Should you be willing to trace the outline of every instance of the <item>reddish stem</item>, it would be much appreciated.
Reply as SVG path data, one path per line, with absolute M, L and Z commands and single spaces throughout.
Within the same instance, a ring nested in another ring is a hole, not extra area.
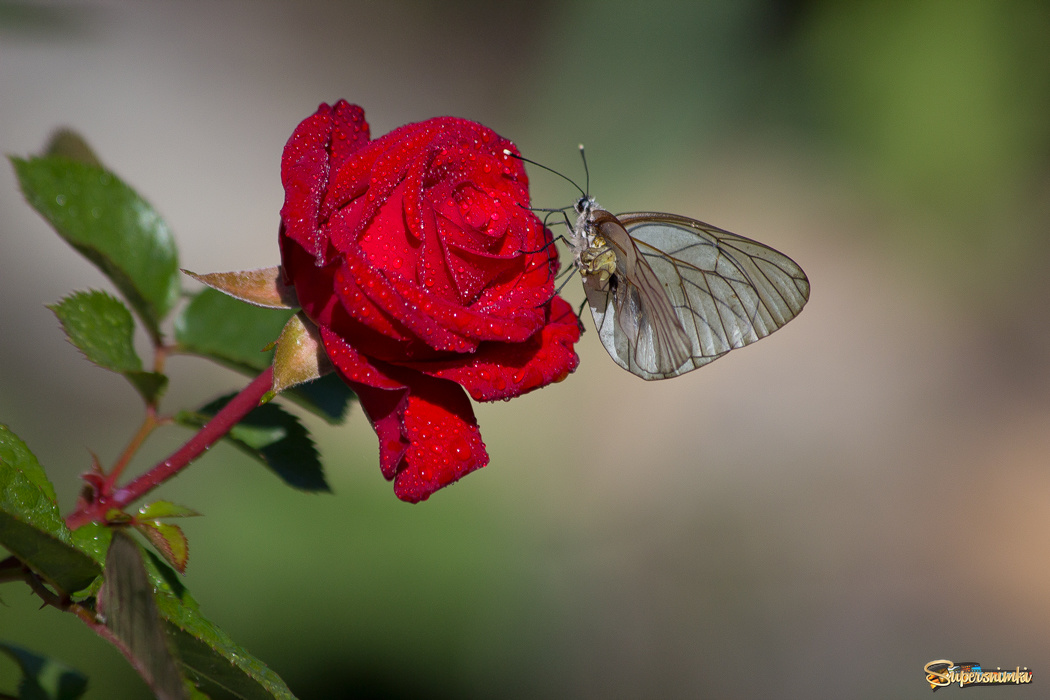
M 220 439 L 248 413 L 259 405 L 260 401 L 272 387 L 272 367 L 268 367 L 229 402 L 185 444 L 170 456 L 122 488 L 117 489 L 111 494 L 100 493 L 93 502 L 81 503 L 80 507 L 66 518 L 66 524 L 71 530 L 90 522 L 104 520 L 105 514 L 113 508 L 122 509 L 128 504 L 138 499 L 178 473 Z

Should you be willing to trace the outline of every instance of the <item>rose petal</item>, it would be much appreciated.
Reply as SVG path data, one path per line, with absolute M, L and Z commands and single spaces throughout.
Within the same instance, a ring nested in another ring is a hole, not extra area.
M 358 306 L 358 294 L 366 297 L 384 314 L 395 319 L 414 336 L 436 350 L 452 352 L 472 352 L 476 347 L 476 341 L 461 334 L 452 333 L 436 319 L 430 307 L 435 304 L 411 284 L 397 279 L 388 279 L 362 259 L 346 254 L 346 264 L 338 269 L 335 276 L 336 291 L 344 301 L 344 306 Z M 361 320 L 371 321 L 370 317 Z
M 397 390 L 384 390 L 347 380 L 348 385 L 354 390 L 363 409 L 378 437 L 381 473 L 388 480 L 394 479 L 409 447 L 409 439 L 404 429 L 404 414 L 408 398 L 408 387 Z
M 489 459 L 468 398 L 461 388 L 450 382 L 422 377 L 412 383 L 404 415 L 404 427 L 410 443 L 398 468 L 394 486 L 396 497 L 409 502 L 418 502 L 426 499 L 437 490 L 486 465 Z
M 282 181 L 286 194 L 281 214 L 285 234 L 297 242 L 322 264 L 326 259 L 327 242 L 320 228 L 321 205 L 329 184 L 329 175 L 333 157 L 339 164 L 369 142 L 369 130 L 361 108 L 341 100 L 333 107 L 322 103 L 315 114 L 300 123 L 286 144 L 282 159 Z
M 285 202 L 281 212 L 284 233 L 321 262 L 327 244 L 318 225 L 320 203 L 327 185 L 329 163 L 327 149 L 331 128 L 329 107 L 322 105 L 316 114 L 301 123 L 287 142 L 282 160 L 282 180 L 286 193 Z
M 386 478 L 394 481 L 395 495 L 402 500 L 413 503 L 425 500 L 437 490 L 486 465 L 489 459 L 468 398 L 461 388 L 452 383 L 413 373 L 408 386 L 398 390 L 383 390 L 349 381 L 375 430 L 379 441 L 381 471 Z
M 322 341 L 328 357 L 339 371 L 344 380 L 381 389 L 398 390 L 405 388 L 404 382 L 392 377 L 386 369 L 355 350 L 345 339 L 327 327 L 320 328 Z
M 475 400 L 484 401 L 514 397 L 551 383 L 561 381 L 578 366 L 579 359 L 573 349 L 580 336 L 580 327 L 578 318 L 570 305 L 558 296 L 551 301 L 548 321 L 541 330 L 525 343 L 482 343 L 473 355 L 428 362 L 406 362 L 401 364 L 433 376 L 451 380 L 464 387 Z
M 413 334 L 400 322 L 377 305 L 361 291 L 352 275 L 340 274 L 340 292 L 336 294 L 336 274 L 346 263 L 337 262 L 318 268 L 314 260 L 295 243 L 282 239 L 283 267 L 295 281 L 298 298 L 305 313 L 318 326 L 332 329 L 343 338 L 352 338 L 356 349 L 362 353 L 384 359 L 412 358 L 424 360 L 437 352 Z
M 332 123 L 332 136 L 330 141 L 331 157 L 331 164 L 333 168 L 338 168 L 348 159 L 370 142 L 370 136 L 369 125 L 365 119 L 363 109 L 344 100 L 340 100 L 333 105 L 331 117 Z

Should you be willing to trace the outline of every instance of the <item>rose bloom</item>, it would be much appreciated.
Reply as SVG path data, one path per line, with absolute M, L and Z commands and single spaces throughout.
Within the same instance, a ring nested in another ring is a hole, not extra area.
M 283 152 L 282 176 L 286 197 L 281 213 L 280 241 L 284 281 L 293 285 L 305 314 L 319 327 L 325 350 L 340 375 L 356 393 L 379 439 L 380 467 L 400 498 L 414 503 L 425 499 L 438 489 L 487 464 L 488 458 L 467 394 L 479 401 L 507 399 L 565 378 L 579 363 L 573 347 L 581 332 L 572 307 L 554 293 L 553 281 L 559 265 L 551 234 L 529 209 L 528 180 L 521 161 L 503 153 L 517 147 L 485 126 L 463 119 L 443 117 L 404 126 L 372 141 L 362 108 L 343 101 L 322 105 L 294 131 Z

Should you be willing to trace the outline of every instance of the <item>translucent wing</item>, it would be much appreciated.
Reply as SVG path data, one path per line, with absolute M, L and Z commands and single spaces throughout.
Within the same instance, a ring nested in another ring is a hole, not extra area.
M 809 299 L 810 285 L 805 273 L 790 258 L 762 244 L 686 217 L 669 214 L 644 212 L 604 217 L 597 231 L 617 254 L 617 268 L 612 283 L 601 285 L 585 278 L 585 290 L 600 339 L 617 364 L 647 380 L 670 378 L 697 368 L 734 349 L 752 343 L 774 332 L 797 315 Z

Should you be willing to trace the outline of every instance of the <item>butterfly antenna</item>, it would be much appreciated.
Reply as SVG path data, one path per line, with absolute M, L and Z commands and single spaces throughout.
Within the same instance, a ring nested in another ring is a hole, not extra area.
M 589 171 L 585 155 L 584 145 L 582 143 L 578 145 L 581 157 L 583 164 L 583 168 L 584 166 L 586 181 L 585 179 L 586 189 L 585 196 L 589 196 Z
M 574 181 L 563 174 L 549 167 L 515 153 L 508 149 L 504 149 L 503 153 L 521 161 L 537 166 L 560 177 L 570 183 L 586 197 L 587 193 Z

